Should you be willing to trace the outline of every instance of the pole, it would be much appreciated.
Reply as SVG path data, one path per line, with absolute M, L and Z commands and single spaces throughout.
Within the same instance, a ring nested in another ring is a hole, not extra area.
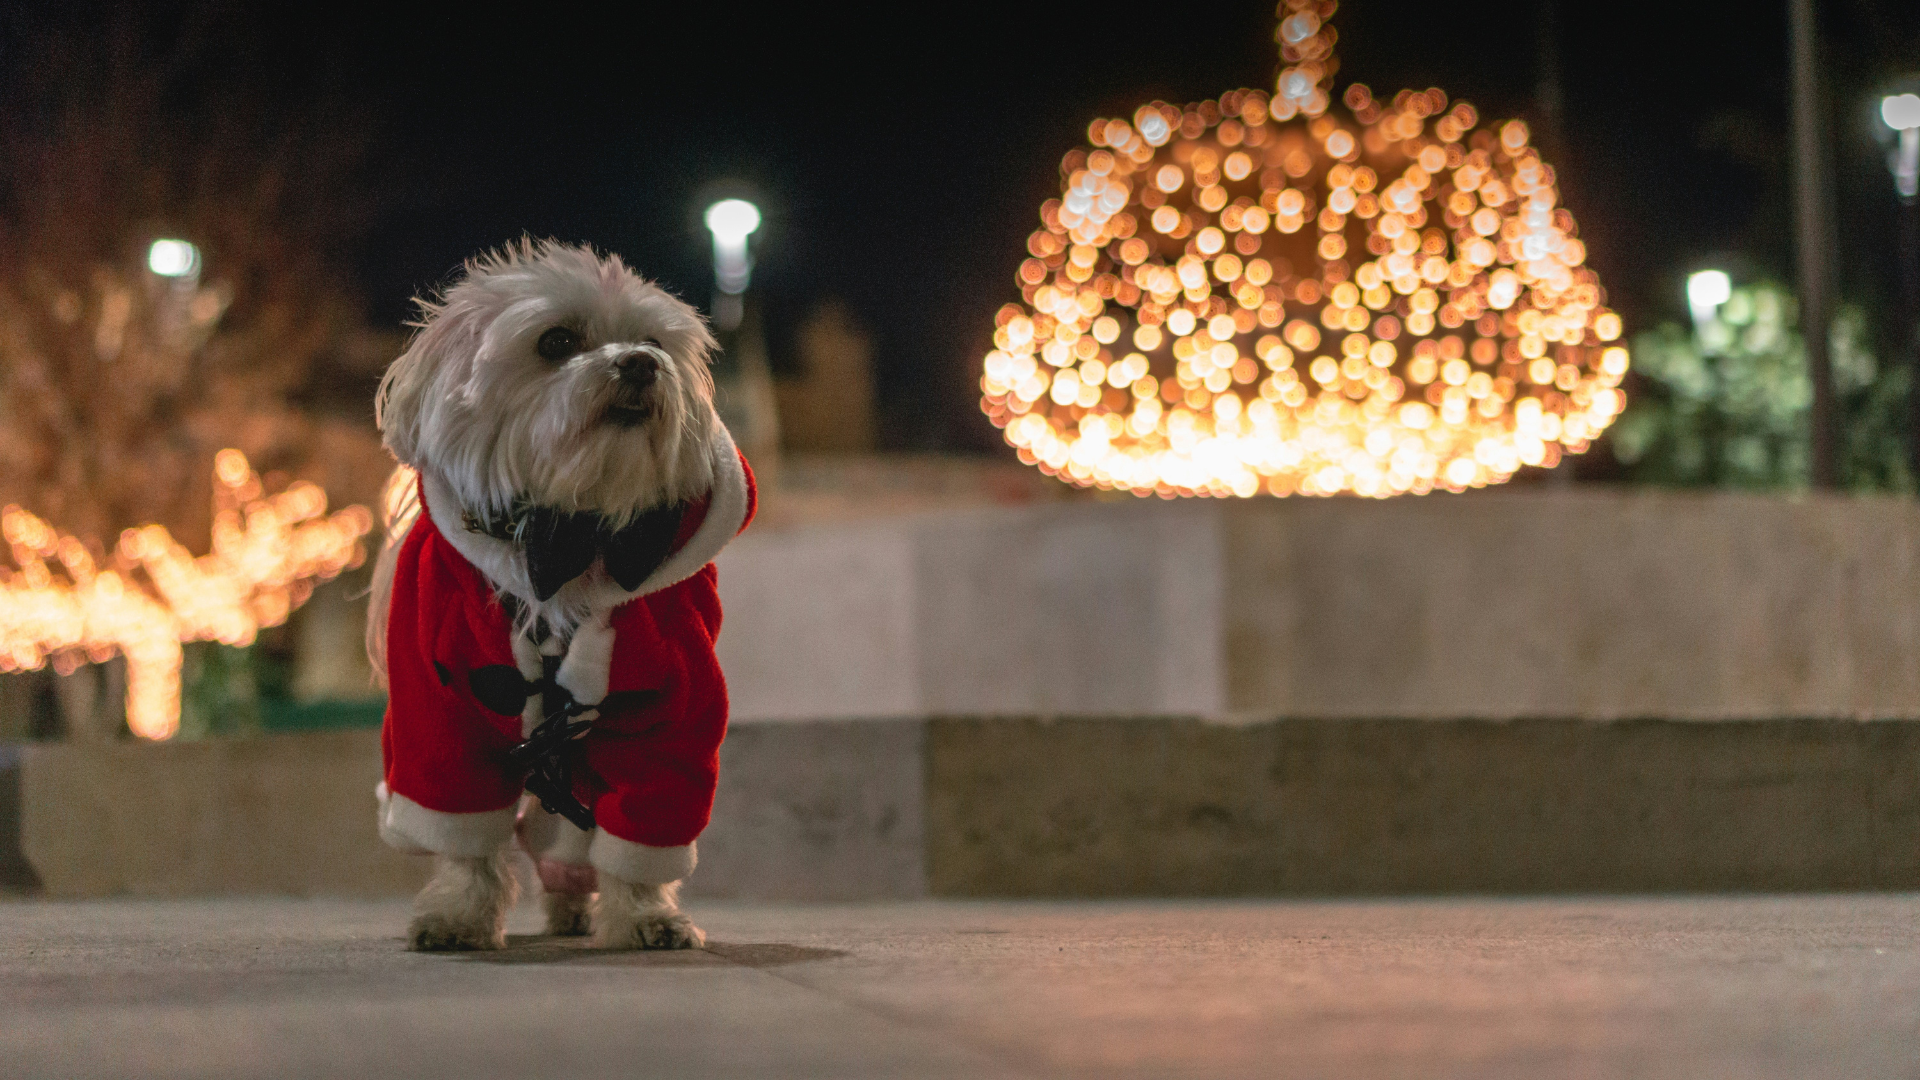
M 1817 490 L 1839 487 L 1839 428 L 1829 349 L 1832 290 L 1829 206 L 1825 190 L 1818 102 L 1818 74 L 1816 66 L 1816 30 L 1812 0 L 1788 0 L 1790 29 L 1791 123 L 1794 175 L 1794 209 L 1800 318 L 1813 394 L 1811 425 L 1811 481 Z
M 1916 485 L 1920 488 L 1920 199 L 1903 197 L 1897 210 L 1901 292 L 1894 344 L 1908 354 L 1909 388 L 1908 392 L 1909 422 L 1908 443 L 1910 471 Z
M 1564 166 L 1562 159 L 1564 151 L 1563 126 L 1564 96 L 1560 61 L 1558 0 L 1540 0 L 1537 6 L 1536 40 L 1537 46 L 1537 75 L 1535 91 L 1535 104 L 1540 121 L 1536 131 L 1535 142 L 1547 156 L 1547 161 L 1558 169 Z
M 1561 74 L 1558 0 L 1540 0 L 1536 9 L 1536 80 L 1534 101 L 1537 118 L 1534 141 L 1558 176 L 1564 176 L 1567 163 L 1564 159 L 1563 118 L 1564 97 Z M 1548 482 L 1555 487 L 1567 487 L 1575 481 L 1575 462 L 1563 456 L 1557 468 L 1550 470 Z M 1564 205 L 1567 193 L 1562 182 L 1560 194 Z

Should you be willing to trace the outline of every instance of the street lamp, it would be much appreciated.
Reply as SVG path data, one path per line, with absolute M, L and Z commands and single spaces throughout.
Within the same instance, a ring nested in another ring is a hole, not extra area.
M 189 279 L 197 277 L 200 267 L 200 255 L 196 245 L 184 240 L 165 238 L 154 240 L 149 249 L 147 261 L 150 271 L 159 276 L 177 279 Z
M 1903 200 L 1914 200 L 1920 193 L 1920 94 L 1907 93 L 1884 97 L 1881 103 L 1881 117 L 1886 126 L 1898 134 L 1897 146 L 1889 155 L 1889 165 L 1894 175 L 1897 192 Z
M 715 322 L 721 330 L 730 331 L 738 326 L 744 313 L 743 296 L 750 282 L 752 263 L 748 240 L 761 224 L 761 213 L 753 203 L 737 198 L 727 198 L 714 203 L 706 209 L 703 219 L 713 238 L 717 295 L 712 306 Z
M 1731 280 L 1726 272 L 1716 269 L 1706 269 L 1689 274 L 1686 281 L 1686 293 L 1696 333 L 1703 333 L 1710 327 L 1718 324 L 1717 309 L 1731 298 Z
M 1880 119 L 1898 138 L 1887 159 L 1900 200 L 1898 234 L 1901 291 L 1897 343 L 1908 355 L 1908 363 L 1915 381 L 1920 379 L 1920 204 L 1920 118 L 1920 95 L 1912 92 L 1886 96 L 1881 100 Z M 1920 391 L 1909 397 L 1909 462 L 1915 476 L 1920 476 Z M 1920 380 L 1910 383 L 1920 388 Z

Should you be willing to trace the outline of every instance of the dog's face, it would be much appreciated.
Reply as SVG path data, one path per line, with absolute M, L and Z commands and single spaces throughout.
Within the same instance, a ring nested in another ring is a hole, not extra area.
M 402 462 L 440 474 L 474 511 L 503 512 L 519 497 L 567 510 L 595 510 L 620 523 L 649 506 L 696 497 L 711 487 L 712 387 L 706 363 L 714 342 L 696 311 L 626 268 L 616 257 L 601 257 L 584 248 L 544 243 L 518 245 L 475 261 L 437 303 L 425 304 L 420 333 L 382 379 L 377 415 L 386 444 Z

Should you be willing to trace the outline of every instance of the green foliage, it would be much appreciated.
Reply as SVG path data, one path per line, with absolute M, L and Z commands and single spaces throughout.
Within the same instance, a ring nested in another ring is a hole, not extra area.
M 212 642 L 195 642 L 184 645 L 182 676 L 182 714 L 179 738 L 187 740 L 253 735 L 285 731 L 306 731 L 379 727 L 386 704 L 383 696 L 349 699 L 299 700 L 293 686 L 294 669 L 291 654 L 269 634 L 249 647 L 231 647 Z
M 1695 334 L 1670 322 L 1635 338 L 1632 363 L 1641 383 L 1611 435 L 1614 452 L 1636 481 L 1666 485 L 1761 489 L 1806 487 L 1809 481 L 1812 390 L 1794 296 L 1780 285 L 1764 282 L 1735 289 L 1716 321 Z M 1909 491 L 1913 488 L 1903 440 L 1908 374 L 1903 367 L 1882 368 L 1870 349 L 1868 320 L 1857 307 L 1842 305 L 1830 327 L 1830 354 L 1843 429 L 1842 480 L 1849 489 Z
M 260 672 L 256 671 L 255 648 L 236 648 L 213 642 L 193 642 L 185 645 L 182 672 L 182 707 L 179 737 L 185 739 L 256 734 L 262 730 Z

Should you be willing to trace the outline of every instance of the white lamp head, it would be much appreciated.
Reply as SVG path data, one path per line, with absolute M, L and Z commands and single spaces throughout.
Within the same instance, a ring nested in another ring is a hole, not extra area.
M 1881 104 L 1881 117 L 1884 123 L 1898 135 L 1898 144 L 1889 155 L 1889 166 L 1894 176 L 1897 192 L 1902 199 L 1910 202 L 1920 196 L 1920 94 L 1906 93 L 1884 97 Z
M 189 278 L 197 275 L 200 265 L 200 255 L 196 246 L 189 242 L 177 239 L 157 239 L 150 245 L 147 261 L 150 271 L 157 275 L 172 278 Z
M 1903 131 L 1920 127 L 1920 94 L 1908 93 L 1884 97 L 1881 104 L 1881 118 L 1888 127 L 1896 131 Z
M 743 199 L 732 198 L 713 203 L 704 213 L 704 223 L 718 242 L 740 243 L 757 230 L 761 222 L 761 213 L 755 205 Z
M 1696 329 L 1703 328 L 1715 320 L 1719 307 L 1731 298 L 1731 279 L 1723 270 L 1709 269 L 1692 273 L 1687 278 L 1686 289 L 1689 306 Z
M 761 222 L 761 213 L 755 205 L 743 199 L 729 198 L 710 205 L 704 213 L 704 223 L 712 234 L 714 244 L 716 283 L 721 293 L 736 296 L 745 292 L 750 281 L 752 262 L 747 242 L 749 236 L 757 230 Z

